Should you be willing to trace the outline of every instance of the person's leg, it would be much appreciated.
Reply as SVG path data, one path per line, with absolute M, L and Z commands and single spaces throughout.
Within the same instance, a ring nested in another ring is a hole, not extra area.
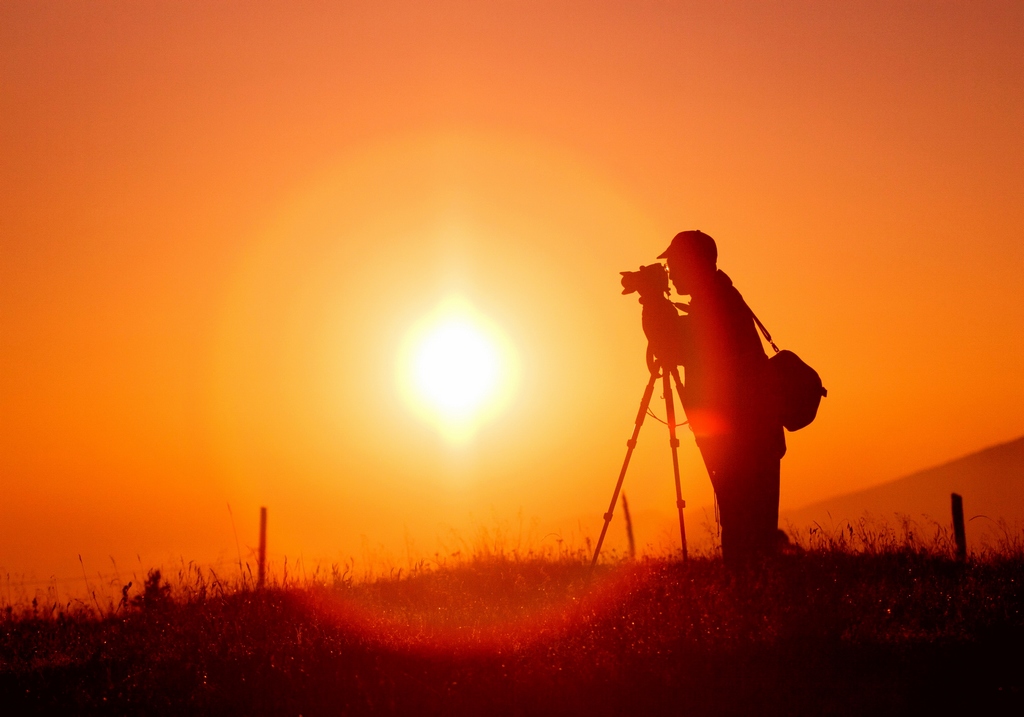
M 779 502 L 780 464 L 778 458 L 767 459 L 748 450 L 733 452 L 729 459 L 709 471 L 718 501 L 722 535 L 723 559 L 730 564 L 739 564 L 759 556 L 776 552 L 778 545 L 777 531 Z
M 709 474 L 718 504 L 718 513 L 721 532 L 721 544 L 723 559 L 728 565 L 737 565 L 743 563 L 750 552 L 749 522 L 748 509 L 743 493 L 743 477 L 734 460 L 722 459 L 718 465 L 708 465 Z
M 734 476 L 730 516 L 730 543 L 731 563 L 748 562 L 759 553 L 759 540 L 761 529 L 760 501 L 752 488 L 751 476 L 749 470 L 738 470 Z M 723 526 L 723 536 L 725 531 Z
M 759 553 L 770 554 L 777 552 L 779 546 L 778 531 L 779 498 L 780 490 L 780 460 L 772 458 L 763 459 L 753 468 L 750 476 L 751 494 L 752 500 L 749 508 L 751 521 L 753 549 Z
M 715 491 L 718 507 L 718 515 L 720 527 L 721 545 L 723 559 L 726 563 L 731 565 L 738 562 L 743 551 L 743 543 L 741 534 L 741 519 L 735 497 L 732 492 L 724 488 L 722 478 L 719 474 Z

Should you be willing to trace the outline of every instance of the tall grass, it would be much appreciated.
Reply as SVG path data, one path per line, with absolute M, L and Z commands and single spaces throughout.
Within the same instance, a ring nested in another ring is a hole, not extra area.
M 965 700 L 1001 708 L 1020 706 L 1024 680 L 1024 553 L 1018 536 L 961 564 L 953 559 L 948 535 L 902 523 L 894 526 L 843 525 L 841 532 L 814 530 L 794 537 L 792 547 L 773 560 L 730 571 L 712 554 L 685 563 L 653 555 L 632 561 L 612 554 L 590 576 L 587 545 L 535 547 L 491 532 L 449 546 L 450 552 L 366 572 L 351 562 L 303 567 L 282 561 L 274 566 L 268 588 L 257 591 L 245 568 L 227 574 L 185 563 L 175 573 L 153 571 L 116 600 L 49 607 L 39 604 L 8 605 L 0 621 L 0 702 L 26 711 L 236 714 L 442 713 L 447 714 L 621 714 L 625 713 L 810 714 L 915 713 Z
M 351 557 L 344 561 L 307 563 L 284 556 L 268 562 L 267 587 L 272 590 L 301 591 L 329 588 L 353 596 L 394 594 L 394 586 L 407 582 L 432 583 L 451 582 L 449 590 L 483 598 L 503 595 L 508 589 L 489 585 L 483 576 L 512 575 L 521 584 L 546 584 L 551 573 L 572 577 L 580 586 L 588 584 L 591 576 L 581 568 L 589 564 L 593 547 L 587 535 L 538 537 L 534 528 L 497 523 L 478 527 L 468 534 L 452 530 L 438 541 L 438 549 L 427 557 L 409 547 L 403 559 L 365 545 L 361 558 Z M 173 566 L 162 565 L 124 577 L 119 572 L 85 579 L 86 590 L 62 590 L 56 580 L 30 591 L 8 575 L 0 579 L 0 619 L 101 619 L 120 616 L 158 601 L 188 605 L 256 590 L 255 566 L 244 560 L 205 564 L 182 560 Z M 890 521 L 865 516 L 858 520 L 789 530 L 785 555 L 806 554 L 820 560 L 846 560 L 855 556 L 917 557 L 938 562 L 955 558 L 955 544 L 950 527 L 936 522 L 922 523 L 901 515 Z M 996 538 L 978 546 L 968 557 L 972 565 L 1024 562 L 1024 531 L 1000 521 Z M 649 549 L 637 559 L 613 549 L 604 550 L 598 576 L 629 566 L 670 563 L 678 557 L 677 553 Z M 713 560 L 721 554 L 715 531 L 704 525 L 706 535 L 690 552 L 697 562 Z M 568 583 L 562 584 L 563 597 L 568 595 Z

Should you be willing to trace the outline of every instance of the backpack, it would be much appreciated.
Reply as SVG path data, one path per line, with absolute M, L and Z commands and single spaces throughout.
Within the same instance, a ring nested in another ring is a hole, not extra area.
M 775 352 L 769 361 L 779 403 L 778 408 L 782 425 L 791 432 L 798 430 L 810 424 L 815 418 L 822 398 L 828 396 L 818 373 L 791 351 L 779 349 L 764 326 L 751 311 L 754 321 Z

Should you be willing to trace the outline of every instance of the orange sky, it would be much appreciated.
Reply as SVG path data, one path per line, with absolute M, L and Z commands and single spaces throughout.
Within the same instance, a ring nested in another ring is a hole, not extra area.
M 75 575 L 79 553 L 90 571 L 108 570 L 111 558 L 154 564 L 172 555 L 209 561 L 236 553 L 227 503 L 233 507 L 243 551 L 254 543 L 256 506 L 270 506 L 271 553 L 336 558 L 375 546 L 431 554 L 448 529 L 539 520 L 538 538 L 604 512 L 646 376 L 637 303 L 619 294 L 618 272 L 653 261 L 677 230 L 699 227 L 719 240 L 721 265 L 779 341 L 819 369 L 830 392 L 816 423 L 790 438 L 783 469 L 783 508 L 871 485 L 1024 433 L 1024 52 L 1024 8 L 1018 3 L 636 3 L 105 3 L 102 8 L 33 1 L 0 5 L 0 476 L 0 569 L 17 574 Z M 458 294 L 499 327 L 518 353 L 522 373 L 515 397 L 464 446 L 454 449 L 402 402 L 394 373 L 407 332 L 446 297 Z M 637 516 L 671 515 L 673 495 L 663 426 L 646 426 L 626 488 Z M 711 490 L 692 441 L 683 440 L 684 495 L 694 508 L 711 502 Z

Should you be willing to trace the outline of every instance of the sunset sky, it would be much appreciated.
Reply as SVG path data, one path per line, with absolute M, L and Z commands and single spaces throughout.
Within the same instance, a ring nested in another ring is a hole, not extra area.
M 700 228 L 718 240 L 720 264 L 776 338 L 819 370 L 829 391 L 815 424 L 791 435 L 782 468 L 783 509 L 875 484 L 1024 434 L 1024 9 L 1020 2 L 739 2 L 335 3 L 0 2 L 0 572 L 43 578 L 92 572 L 182 558 L 211 562 L 237 555 L 231 512 L 245 556 L 254 544 L 258 506 L 269 506 L 271 555 L 333 560 L 350 555 L 431 555 L 484 527 L 534 525 L 536 542 L 571 538 L 605 511 L 647 375 L 637 297 L 620 295 L 619 272 L 652 262 L 679 230 Z M 439 417 L 413 375 L 424 337 L 447 320 L 479 332 L 481 361 L 495 360 L 478 412 Z M 674 499 L 665 426 L 648 422 L 625 486 L 638 524 L 672 517 Z M 694 534 L 713 492 L 689 432 L 683 430 L 683 490 Z

